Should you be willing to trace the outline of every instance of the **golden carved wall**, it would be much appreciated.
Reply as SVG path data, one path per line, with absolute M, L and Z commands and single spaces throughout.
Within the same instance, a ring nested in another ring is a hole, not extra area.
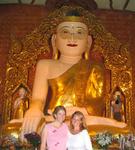
M 45 53 L 49 50 L 49 40 L 51 36 L 55 31 L 57 25 L 61 20 L 64 13 L 72 7 L 62 7 L 62 8 L 53 12 L 45 19 L 41 22 L 40 26 L 20 41 L 16 39 L 12 35 L 12 44 L 11 48 L 9 52 L 7 67 L 6 76 L 6 81 L 4 97 L 3 122 L 8 122 L 10 119 L 10 112 L 12 105 L 12 95 L 14 90 L 18 85 L 22 83 L 22 84 L 27 85 L 28 81 L 28 71 L 31 66 L 35 65 L 37 61 L 39 55 Z M 123 45 L 104 28 L 100 22 L 94 15 L 87 11 L 82 8 L 77 8 L 84 17 L 89 28 L 89 32 L 93 37 L 94 41 L 93 43 L 93 47 L 92 51 L 101 53 L 103 55 L 105 67 L 111 71 L 111 82 L 107 83 L 108 87 L 105 94 L 107 116 L 110 116 L 110 99 L 111 93 L 117 85 L 121 88 L 126 98 L 126 114 L 127 122 L 130 126 L 132 123 L 133 111 L 132 88 L 132 72 L 131 61 L 129 53 L 126 47 Z

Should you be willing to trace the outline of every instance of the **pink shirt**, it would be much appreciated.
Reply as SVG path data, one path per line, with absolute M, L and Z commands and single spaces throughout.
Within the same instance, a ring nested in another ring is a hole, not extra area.
M 68 135 L 68 128 L 66 124 L 64 122 L 59 128 L 55 127 L 51 124 L 47 124 L 45 127 L 47 130 L 47 146 L 48 150 L 66 150 L 66 146 Z

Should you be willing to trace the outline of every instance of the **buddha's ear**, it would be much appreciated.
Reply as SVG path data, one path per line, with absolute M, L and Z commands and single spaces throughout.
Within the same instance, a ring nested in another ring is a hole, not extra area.
M 90 35 L 88 35 L 88 50 L 90 50 L 92 43 L 92 36 Z
M 56 48 L 56 34 L 53 34 L 51 38 L 52 49 L 53 47 L 53 50 L 55 46 Z
M 58 55 L 58 51 L 56 45 L 56 34 L 53 34 L 51 40 L 51 42 L 53 50 L 53 58 L 56 59 L 57 59 Z
M 88 35 L 86 47 L 84 54 L 85 61 L 86 60 L 90 59 L 89 58 L 89 53 L 92 43 L 92 37 L 89 35 Z

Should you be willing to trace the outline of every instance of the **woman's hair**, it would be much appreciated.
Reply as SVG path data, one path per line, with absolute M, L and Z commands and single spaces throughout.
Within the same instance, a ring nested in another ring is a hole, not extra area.
M 61 110 L 63 110 L 65 113 L 66 115 L 66 110 L 64 106 L 56 106 L 53 112 L 53 116 L 55 120 L 56 117 L 54 116 Z
M 78 116 L 79 117 L 81 122 L 80 124 L 80 128 L 81 132 L 82 130 L 87 128 L 86 123 L 85 117 L 84 117 L 83 113 L 79 111 L 75 111 L 72 115 L 70 121 L 70 129 L 73 130 L 74 128 L 74 127 L 72 123 L 72 119 L 76 116 Z

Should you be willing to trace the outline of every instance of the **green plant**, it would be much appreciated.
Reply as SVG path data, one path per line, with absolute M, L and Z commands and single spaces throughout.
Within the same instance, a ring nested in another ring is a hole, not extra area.
M 112 138 L 112 134 L 106 131 L 104 132 L 99 133 L 95 136 L 95 140 L 97 144 L 98 144 L 100 148 L 105 149 L 107 149 L 110 144 L 111 144 L 113 139 Z

